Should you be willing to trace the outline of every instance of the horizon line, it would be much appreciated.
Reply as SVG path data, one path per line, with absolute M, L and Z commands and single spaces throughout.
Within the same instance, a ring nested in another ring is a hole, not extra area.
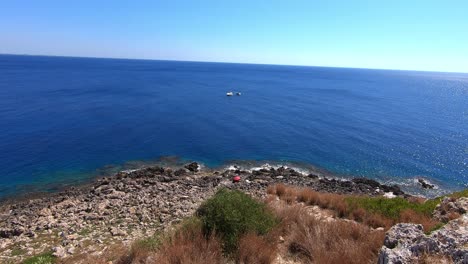
M 241 64 L 254 65 L 279 66 L 299 67 L 322 68 L 330 68 L 353 69 L 373 70 L 390 71 L 400 71 L 417 72 L 440 73 L 468 74 L 468 72 L 447 71 L 431 70 L 400 69 L 388 68 L 372 68 L 358 67 L 336 66 L 309 65 L 299 64 L 285 64 L 246 62 L 217 61 L 191 60 L 164 59 L 146 58 L 139 58 L 117 57 L 104 57 L 86 56 L 64 55 L 33 54 L 15 53 L 0 53 L 0 56 L 25 56 L 48 57 L 77 58 L 80 59 L 98 59 L 121 60 L 131 60 L 154 61 L 181 62 L 209 63 Z

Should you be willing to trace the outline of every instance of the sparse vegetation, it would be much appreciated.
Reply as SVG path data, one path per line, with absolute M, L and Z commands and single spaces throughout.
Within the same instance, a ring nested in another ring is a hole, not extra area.
M 288 248 L 291 253 L 299 254 L 309 262 L 325 264 L 323 263 L 370 263 L 375 261 L 384 238 L 384 231 L 372 231 L 369 227 L 356 223 L 340 221 L 327 222 L 319 221 L 304 213 L 299 215 L 295 225 L 290 228 L 288 240 Z
M 221 244 L 215 233 L 205 236 L 202 226 L 199 221 L 191 221 L 189 224 L 183 225 L 164 241 L 156 254 L 154 263 L 169 264 L 179 263 L 198 264 L 211 263 L 215 264 L 220 263 L 224 263 L 224 261 Z
M 452 259 L 446 256 L 438 255 L 430 255 L 424 254 L 426 255 L 423 255 L 418 259 L 417 264 L 452 264 L 454 263 Z
M 463 197 L 468 197 L 468 189 L 464 189 L 464 190 L 457 192 L 455 192 L 449 195 L 449 197 L 451 197 L 457 199 Z
M 80 230 L 77 234 L 81 236 L 86 236 L 88 235 L 93 231 L 89 228 L 85 228 L 81 230 Z
M 34 256 L 23 261 L 23 264 L 51 264 L 56 263 L 56 259 L 52 254 L 51 252 L 46 252 L 39 255 L 35 256 Z
M 293 196 L 296 201 L 311 205 L 316 205 L 322 208 L 333 210 L 337 216 L 355 220 L 375 228 L 380 227 L 388 228 L 398 222 L 406 222 L 419 223 L 423 225 L 426 231 L 431 230 L 440 223 L 432 219 L 431 215 L 441 198 L 430 200 L 423 202 L 416 200 L 412 201 L 399 197 L 391 199 L 381 197 L 353 196 L 328 193 L 321 193 L 305 188 L 298 188 L 281 185 L 276 185 L 275 190 L 280 190 L 279 194 L 270 188 L 269 193 L 275 193 L 281 199 L 290 204 Z M 285 194 L 288 194 L 287 200 Z
M 16 247 L 11 250 L 11 255 L 14 256 L 22 255 L 26 253 L 26 251 L 22 249 L 18 248 L 16 248 Z
M 132 262 L 139 260 L 143 260 L 147 258 L 147 257 L 157 251 L 161 243 L 161 238 L 157 234 L 153 235 L 153 236 L 138 240 L 133 243 L 130 249 L 130 252 L 126 259 L 132 260 Z M 129 262 L 128 260 L 126 261 L 122 261 L 121 259 L 121 262 Z

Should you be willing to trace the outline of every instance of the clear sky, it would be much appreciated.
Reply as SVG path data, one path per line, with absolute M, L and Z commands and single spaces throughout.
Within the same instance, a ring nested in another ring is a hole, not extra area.
M 5 0 L 0 2 L 0 53 L 156 59 L 235 62 L 350 67 L 468 72 L 468 0 L 384 0 L 355 1 L 271 0 L 262 1 L 246 0 L 214 0 L 210 1 L 200 0 L 187 1 L 177 0 L 158 1 L 82 0 L 78 1 L 56 0 Z

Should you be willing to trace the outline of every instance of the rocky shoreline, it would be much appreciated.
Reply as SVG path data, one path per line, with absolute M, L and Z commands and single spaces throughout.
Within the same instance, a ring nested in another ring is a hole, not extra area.
M 60 192 L 26 199 L 10 200 L 0 204 L 0 263 L 16 263 L 29 256 L 52 250 L 60 258 L 74 256 L 81 254 L 99 254 L 110 245 L 120 243 L 128 244 L 137 238 L 150 236 L 193 214 L 203 200 L 210 196 L 221 187 L 240 189 L 257 197 L 264 197 L 267 186 L 278 183 L 309 187 L 314 190 L 324 192 L 363 195 L 371 195 L 408 196 L 397 186 L 387 186 L 370 179 L 360 178 L 345 180 L 322 178 L 315 174 L 305 175 L 293 169 L 284 167 L 274 168 L 266 168 L 250 171 L 233 168 L 223 171 L 215 171 L 208 169 L 199 170 L 200 166 L 196 163 L 191 163 L 179 168 L 166 168 L 155 166 L 137 170 L 123 171 L 111 177 L 100 178 L 91 183 L 77 187 L 72 187 Z M 236 175 L 241 177 L 241 181 L 233 183 L 231 178 Z

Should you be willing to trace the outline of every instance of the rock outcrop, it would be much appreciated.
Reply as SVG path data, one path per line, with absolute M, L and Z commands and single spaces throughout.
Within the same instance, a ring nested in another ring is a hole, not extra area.
M 427 189 L 433 189 L 435 186 L 432 184 L 431 184 L 425 180 L 421 178 L 418 179 L 419 184 L 421 184 L 422 188 Z
M 433 217 L 439 221 L 446 222 L 459 217 L 459 216 L 468 212 L 468 198 L 464 197 L 457 199 L 451 198 L 446 196 L 436 208 L 433 213 Z
M 461 217 L 451 221 L 437 231 L 433 231 L 430 235 L 426 235 L 423 231 L 423 227 L 420 225 L 405 223 L 401 223 L 394 226 L 387 232 L 383 246 L 380 251 L 378 264 L 392 264 L 417 263 L 417 258 L 426 255 L 441 255 L 451 258 L 455 263 L 468 264 L 468 214 L 461 215 Z
M 199 169 L 199 164 L 197 162 L 193 162 L 191 163 L 190 163 L 184 166 L 187 169 L 192 172 L 197 172 Z

